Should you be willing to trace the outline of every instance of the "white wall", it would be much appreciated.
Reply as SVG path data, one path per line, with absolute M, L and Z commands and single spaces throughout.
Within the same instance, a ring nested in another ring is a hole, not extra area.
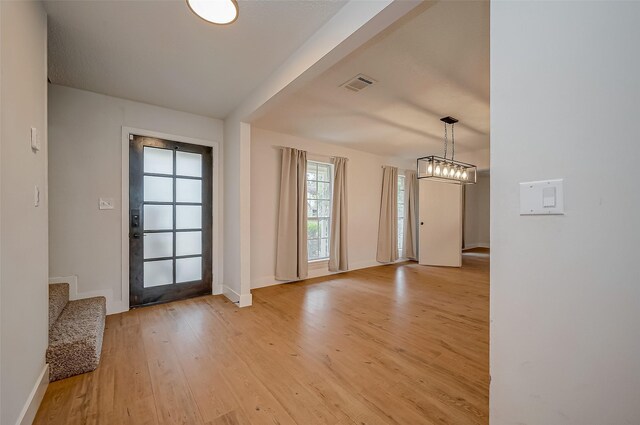
M 477 178 L 477 183 L 474 185 L 465 185 L 466 196 L 465 207 L 464 240 L 464 248 L 485 247 L 489 247 L 490 243 L 490 175 L 486 172 L 481 172 Z
M 639 2 L 492 2 L 491 11 L 491 213 L 491 424 L 569 425 L 640 424 L 640 274 L 638 264 L 640 193 L 635 173 L 640 155 L 637 130 L 640 98 Z M 519 216 L 519 182 L 551 178 L 565 178 L 565 216 Z
M 405 169 L 413 169 L 416 164 L 412 161 L 401 161 L 339 146 L 265 130 L 253 127 L 251 135 L 251 286 L 253 288 L 279 283 L 274 277 L 280 170 L 280 150 L 275 146 L 284 146 L 307 150 L 308 158 L 328 162 L 331 156 L 348 157 L 347 172 L 349 267 L 353 269 L 378 265 L 376 261 L 377 238 L 382 178 L 382 165 L 393 165 Z M 330 274 L 325 263 L 319 268 L 311 266 L 309 272 L 312 277 Z
M 251 126 L 232 116 L 226 119 L 224 125 L 224 137 L 225 141 L 224 158 L 224 179 L 225 183 L 224 198 L 224 254 L 225 262 L 223 284 L 223 294 L 241 307 L 249 306 L 253 303 L 250 291 L 250 239 L 249 228 L 250 194 L 251 190 L 250 181 L 250 148 Z
M 0 223 L 0 357 L 2 361 L 0 365 L 0 424 L 12 425 L 23 419 L 29 423 L 35 410 L 26 410 L 32 398 L 36 408 L 43 393 L 32 393 L 38 386 L 45 368 L 45 354 L 48 338 L 48 304 L 47 157 L 46 16 L 40 2 L 4 2 L 0 3 L 1 75 L 0 173 L 0 203 L 2 207 Z M 40 135 L 42 149 L 37 153 L 32 152 L 30 145 L 30 127 L 36 127 Z M 34 207 L 34 188 L 36 184 L 40 189 L 40 206 Z
M 49 85 L 49 138 L 51 147 L 49 155 L 50 213 L 50 277 L 78 276 L 78 292 L 87 295 L 105 294 L 113 312 L 127 307 L 117 304 L 123 300 L 121 278 L 122 250 L 121 246 L 122 148 L 121 134 L 123 126 L 218 142 L 223 142 L 223 124 L 221 120 L 190 114 L 61 86 Z M 116 204 L 113 210 L 98 210 L 99 197 L 113 198 Z

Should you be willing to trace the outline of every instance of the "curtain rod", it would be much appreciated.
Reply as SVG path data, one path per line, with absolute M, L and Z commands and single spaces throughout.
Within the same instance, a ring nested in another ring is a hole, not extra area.
M 341 157 L 339 156 L 322 154 L 305 151 L 308 154 L 314 156 L 321 156 L 331 158 L 343 158 L 347 160 L 348 162 L 349 158 L 345 157 Z M 271 146 L 275 149 L 288 149 L 292 148 L 289 146 L 285 146 L 273 145 Z M 304 149 L 293 148 L 293 149 L 304 150 Z

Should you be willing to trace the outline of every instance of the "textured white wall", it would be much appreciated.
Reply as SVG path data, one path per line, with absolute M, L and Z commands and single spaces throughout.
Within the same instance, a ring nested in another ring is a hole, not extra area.
M 49 85 L 49 137 L 50 141 L 49 162 L 50 208 L 50 277 L 78 276 L 78 293 L 101 291 L 112 294 L 114 302 L 122 300 L 121 267 L 122 261 L 121 237 L 122 127 L 131 127 L 222 143 L 223 133 L 223 121 L 61 86 Z M 99 197 L 114 198 L 114 210 L 98 210 Z
M 0 424 L 14 425 L 19 419 L 45 366 L 45 352 L 48 340 L 48 290 L 47 147 L 46 16 L 40 2 L 4 2 L 0 3 L 1 79 L 0 169 L 0 203 L 2 207 L 0 225 L 0 363 Z M 38 128 L 42 147 L 39 153 L 33 153 L 30 146 L 30 127 Z M 40 206 L 34 207 L 34 185 L 40 187 Z
M 376 259 L 377 239 L 382 177 L 382 165 L 393 165 L 403 169 L 413 169 L 416 164 L 412 161 L 403 161 L 307 139 L 261 129 L 253 127 L 252 131 L 251 148 L 251 287 L 258 287 L 277 283 L 274 278 L 280 170 L 280 150 L 273 146 L 284 146 L 307 150 L 309 159 L 329 162 L 330 156 L 341 156 L 349 158 L 347 166 L 349 264 L 351 269 L 377 265 Z M 329 274 L 326 265 L 319 268 L 310 266 L 310 276 L 319 276 Z
M 491 256 L 491 425 L 619 425 L 640 423 L 640 270 L 638 263 L 640 192 L 635 174 L 640 156 L 637 127 L 640 98 L 639 2 L 491 2 Z M 563 177 L 566 215 L 560 216 L 519 216 L 519 182 Z

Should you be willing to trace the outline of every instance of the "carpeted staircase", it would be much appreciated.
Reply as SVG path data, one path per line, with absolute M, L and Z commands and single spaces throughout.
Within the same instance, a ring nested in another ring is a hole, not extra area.
M 46 360 L 49 365 L 50 382 L 95 370 L 99 363 L 105 325 L 106 307 L 106 298 L 98 297 L 69 301 L 69 285 L 65 283 L 49 284 L 49 344 L 46 354 Z

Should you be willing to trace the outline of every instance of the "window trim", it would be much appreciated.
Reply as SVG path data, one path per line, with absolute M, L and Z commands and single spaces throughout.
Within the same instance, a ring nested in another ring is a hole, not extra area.
M 319 223 L 320 219 L 327 219 L 328 221 L 329 232 L 327 238 L 320 237 L 311 239 L 320 241 L 323 239 L 327 239 L 330 247 L 331 225 L 331 217 L 333 202 L 334 166 L 331 162 L 326 162 L 313 159 L 307 159 L 307 170 L 309 163 L 313 163 L 325 166 L 329 166 L 330 171 L 329 176 L 329 189 L 330 193 L 328 201 L 329 201 L 329 215 L 321 217 L 311 217 L 307 216 L 307 227 L 310 219 L 315 220 Z M 329 258 L 329 251 L 326 257 L 313 258 L 309 258 L 309 252 L 307 252 L 307 264 L 322 265 L 323 262 L 328 264 Z M 326 182 L 317 180 L 317 176 L 315 180 L 310 180 L 306 177 L 306 183 L 315 182 L 327 183 Z M 307 244 L 310 239 L 307 236 Z M 320 231 L 318 228 L 318 235 L 320 235 Z M 307 196 L 307 202 L 310 200 Z
M 406 188 L 406 176 L 403 174 L 398 174 L 398 189 L 397 198 L 399 198 L 400 190 L 400 179 L 404 180 L 403 184 L 402 195 L 402 204 L 404 213 L 402 217 L 398 214 L 397 221 L 398 230 L 397 228 L 398 253 L 398 259 L 405 258 L 404 254 L 404 237 L 407 235 L 404 235 L 404 226 L 406 218 L 406 203 L 407 199 Z M 401 234 L 403 243 L 400 245 L 400 240 Z M 397 210 L 399 209 L 400 203 L 397 204 Z M 400 220 L 402 220 L 402 229 L 400 224 Z

